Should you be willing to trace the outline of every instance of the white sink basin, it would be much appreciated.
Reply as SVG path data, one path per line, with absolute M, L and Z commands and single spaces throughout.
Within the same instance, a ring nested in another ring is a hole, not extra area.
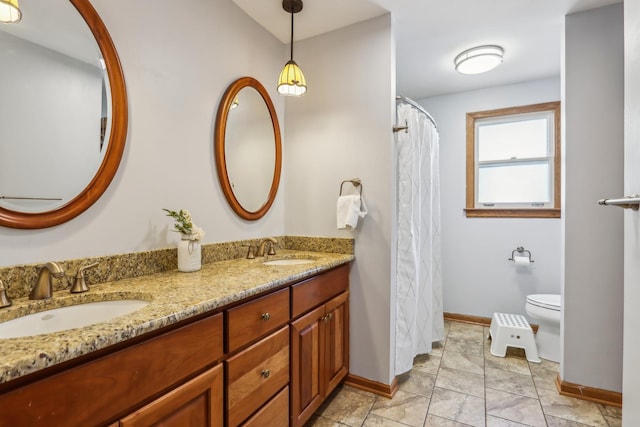
M 298 259 L 292 258 L 294 259 L 282 259 L 267 261 L 263 262 L 263 265 L 272 266 L 286 266 L 306 264 L 314 262 L 314 260 L 310 259 Z
M 0 339 L 26 337 L 84 327 L 110 320 L 120 316 L 132 313 L 148 305 L 149 301 L 137 300 L 116 300 L 112 301 L 104 301 L 73 305 L 35 313 L 0 323 Z

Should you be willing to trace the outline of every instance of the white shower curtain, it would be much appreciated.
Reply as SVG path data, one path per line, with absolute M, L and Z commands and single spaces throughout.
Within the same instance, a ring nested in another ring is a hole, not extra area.
M 397 106 L 398 124 L 408 123 L 408 132 L 402 131 L 396 133 L 398 160 L 397 216 L 398 220 L 397 238 L 396 313 L 396 342 L 395 375 L 410 371 L 415 355 L 432 352 L 432 342 L 441 340 L 444 335 L 441 271 L 439 160 L 439 136 L 436 127 L 422 111 L 401 101 Z

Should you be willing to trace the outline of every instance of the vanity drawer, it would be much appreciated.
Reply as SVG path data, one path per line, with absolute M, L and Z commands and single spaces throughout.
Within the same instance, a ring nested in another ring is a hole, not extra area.
M 272 427 L 287 427 L 289 424 L 289 388 L 286 387 L 266 404 L 261 409 L 242 425 L 242 427 L 263 427 L 267 426 Z
M 229 426 L 236 426 L 259 408 L 280 390 L 289 383 L 289 327 L 286 326 L 238 354 L 227 361 L 227 410 Z
M 231 352 L 270 332 L 283 325 L 289 321 L 290 299 L 290 292 L 288 288 L 282 290 L 257 299 L 234 308 L 227 311 L 227 344 L 228 352 Z
M 348 289 L 349 277 L 349 265 L 344 265 L 328 272 L 296 285 L 292 287 L 293 296 L 292 301 L 292 317 L 295 318 L 309 310 L 325 302 Z

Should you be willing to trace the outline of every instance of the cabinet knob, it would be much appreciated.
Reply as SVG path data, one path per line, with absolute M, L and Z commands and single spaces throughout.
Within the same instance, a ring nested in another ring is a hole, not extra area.
M 266 312 L 267 313 L 262 313 L 260 317 L 263 321 L 267 321 L 270 320 L 271 316 L 270 313 Z
M 270 371 L 269 369 L 265 369 L 261 371 L 261 376 L 266 379 L 270 376 Z
M 325 323 L 333 318 L 333 314 L 331 313 L 329 313 L 325 315 L 320 319 L 325 322 Z

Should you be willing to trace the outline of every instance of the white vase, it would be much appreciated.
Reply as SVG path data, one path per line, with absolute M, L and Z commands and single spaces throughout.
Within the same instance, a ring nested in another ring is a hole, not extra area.
M 178 270 L 182 272 L 191 272 L 201 270 L 201 244 L 200 240 L 191 240 L 190 236 L 184 235 L 178 245 Z

